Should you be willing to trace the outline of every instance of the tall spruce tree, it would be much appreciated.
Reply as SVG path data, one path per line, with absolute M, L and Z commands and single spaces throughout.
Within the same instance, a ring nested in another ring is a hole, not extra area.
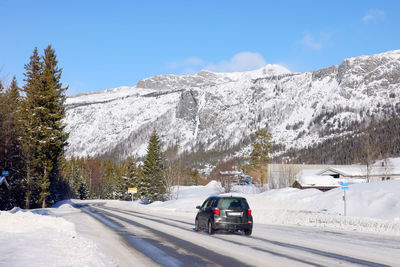
M 2 83 L 0 80 L 0 126 L 2 130 L 3 128 L 5 123 L 6 117 L 5 119 L 6 111 L 6 96 L 4 92 L 4 88 Z M 0 167 L 3 166 L 4 162 L 5 155 L 4 151 L 5 151 L 4 147 L 4 143 L 5 135 L 3 131 L 0 131 Z
M 23 150 L 26 163 L 26 181 L 27 186 L 26 201 L 26 207 L 36 204 L 45 207 L 46 203 L 50 203 L 60 194 L 57 185 L 62 183 L 59 180 L 59 165 L 63 158 L 63 154 L 68 134 L 64 132 L 65 125 L 61 122 L 65 115 L 64 103 L 65 101 L 65 90 L 68 88 L 62 88 L 61 79 L 62 70 L 57 66 L 58 62 L 53 48 L 49 45 L 44 51 L 44 55 L 40 58 L 36 47 L 29 63 L 25 67 L 26 84 L 24 88 L 26 96 L 23 102 L 22 117 L 22 126 L 25 131 L 23 138 Z
M 254 134 L 254 138 L 255 140 L 252 144 L 252 151 L 249 157 L 245 158 L 249 163 L 243 167 L 248 170 L 246 171 L 253 170 L 260 170 L 261 174 L 260 179 L 262 184 L 267 183 L 265 174 L 267 165 L 271 160 L 271 155 L 273 151 L 273 142 L 271 141 L 272 137 L 266 130 L 262 129 L 258 129 Z
M 9 196 L 3 200 L 8 202 L 8 207 L 5 207 L 5 209 L 11 208 L 15 206 L 21 206 L 23 201 L 22 180 L 23 176 L 21 172 L 22 166 L 21 150 L 20 149 L 18 125 L 18 113 L 20 109 L 20 96 L 16 78 L 14 76 L 10 85 L 4 95 L 5 102 L 3 107 L 4 115 L 4 120 L 1 126 L 2 138 L 1 137 L 2 147 L 1 151 L 5 154 L 2 161 L 0 164 L 3 168 L 9 172 L 7 179 L 11 189 L 10 188 Z
M 138 190 L 139 190 L 139 196 L 152 202 L 159 200 L 163 200 L 165 196 L 166 190 L 163 179 L 164 179 L 164 171 L 165 169 L 163 157 L 161 150 L 161 142 L 158 136 L 156 131 L 154 130 L 150 137 L 146 156 L 142 170 L 141 179 Z
M 35 48 L 28 64 L 25 65 L 25 85 L 22 87 L 26 97 L 22 101 L 22 106 L 20 114 L 20 125 L 22 152 L 24 160 L 25 182 L 25 208 L 36 207 L 38 199 L 38 181 L 40 161 L 38 158 L 39 149 L 40 119 L 39 114 L 36 112 L 40 107 L 38 103 L 40 96 L 41 79 L 42 73 L 42 63 L 37 48 Z
M 140 170 L 132 157 L 127 157 L 129 158 L 125 161 L 124 161 L 121 167 L 121 171 L 122 173 L 121 178 L 121 182 L 118 186 L 119 194 L 121 199 L 126 200 L 130 200 L 132 197 L 130 193 L 128 193 L 128 188 L 134 188 L 138 186 L 139 182 L 139 172 Z

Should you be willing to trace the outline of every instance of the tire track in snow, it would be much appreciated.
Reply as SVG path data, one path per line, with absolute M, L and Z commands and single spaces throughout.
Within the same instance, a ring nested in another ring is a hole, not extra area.
M 375 262 L 370 261 L 356 258 L 335 253 L 320 250 L 316 249 L 293 244 L 257 237 L 252 236 L 251 238 L 257 240 L 267 243 L 282 247 L 294 249 L 299 250 L 320 256 L 341 260 L 351 263 L 358 264 L 366 266 L 381 267 L 389 267 L 389 265 L 382 264 Z M 106 207 L 103 206 L 102 208 L 130 215 L 134 215 L 143 219 L 147 219 L 156 222 L 179 228 L 179 229 L 188 231 L 193 232 L 185 228 L 173 224 L 162 221 L 167 220 L 183 224 L 192 226 L 192 229 L 194 229 L 194 224 L 183 221 L 155 215 L 149 215 L 139 212 Z M 316 266 L 323 266 L 312 262 L 307 261 L 265 249 L 255 246 L 250 246 L 254 249 L 265 252 L 273 254 L 277 256 L 284 257 L 293 260 L 299 261 L 303 263 L 310 264 Z M 239 242 L 228 239 L 221 237 L 215 237 L 238 245 L 245 245 Z M 160 220 L 151 217 L 156 217 L 162 219 Z
M 99 220 L 122 236 L 128 244 L 152 259 L 157 263 L 164 266 L 223 266 L 227 265 L 232 266 L 249 266 L 233 258 L 223 255 L 217 253 L 192 243 L 155 229 L 143 224 L 106 211 L 101 209 L 88 206 L 76 205 L 76 207 L 81 209 L 85 212 Z M 146 230 L 152 233 L 183 251 L 188 253 L 180 253 L 174 248 L 162 244 L 159 240 L 139 237 L 130 232 L 121 224 L 117 222 L 118 220 Z
M 249 246 L 249 245 L 219 237 L 213 236 L 213 237 L 236 245 L 250 247 L 253 249 L 263 252 L 269 253 L 276 256 L 281 257 L 298 262 L 300 262 L 308 265 L 321 267 L 326 265 L 324 265 L 316 264 L 316 263 L 284 254 L 270 250 L 261 248 L 256 246 Z M 164 224 L 181 229 L 182 230 L 188 231 L 192 233 L 194 232 L 193 228 L 190 230 L 186 228 L 180 227 L 175 224 L 168 223 L 164 221 L 144 216 L 142 215 L 147 215 L 142 213 L 131 211 L 122 210 L 108 207 L 102 207 L 101 209 L 111 210 L 117 212 L 118 212 L 129 215 L 138 217 L 143 219 L 148 220 L 162 224 Z M 171 219 L 159 216 L 153 216 L 156 217 L 186 224 L 191 226 L 195 226 L 193 224 L 178 220 Z

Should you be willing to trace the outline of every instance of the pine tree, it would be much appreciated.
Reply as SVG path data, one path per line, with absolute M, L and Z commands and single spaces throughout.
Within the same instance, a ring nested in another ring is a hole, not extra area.
M 82 200 L 87 199 L 89 196 L 89 192 L 88 187 L 84 179 L 81 178 L 81 181 L 78 188 L 77 192 L 77 196 Z
M 150 137 L 147 152 L 142 171 L 141 179 L 139 187 L 139 197 L 147 199 L 151 202 L 164 199 L 166 190 L 165 186 L 163 182 L 164 177 L 164 165 L 163 156 L 161 152 L 161 142 L 158 136 L 156 131 L 154 130 Z
M 246 171 L 253 169 L 257 169 L 261 171 L 261 183 L 267 182 L 264 176 L 265 168 L 271 160 L 271 155 L 273 151 L 273 142 L 271 141 L 272 137 L 265 129 L 259 129 L 255 132 L 254 137 L 255 141 L 252 144 L 252 151 L 249 157 L 245 158 L 249 163 L 243 167 L 248 170 Z
M 121 195 L 121 199 L 126 200 L 130 200 L 132 196 L 127 192 L 129 188 L 133 188 L 138 186 L 139 182 L 139 168 L 137 167 L 135 162 L 133 158 L 129 157 L 123 164 L 121 167 L 122 171 L 122 180 L 119 187 L 119 194 Z
M 2 128 L 4 127 L 6 110 L 6 97 L 4 93 L 4 88 L 2 83 L 0 80 L 0 127 Z M 3 132 L 4 131 L 0 131 L 0 166 L 2 166 L 4 161 L 4 147 L 3 147 L 5 136 Z
M 44 170 L 41 182 L 41 186 L 42 190 L 41 195 L 42 208 L 46 205 L 46 199 L 51 193 L 53 201 L 55 199 L 56 195 L 61 193 L 57 187 L 59 180 L 59 166 L 63 159 L 64 155 L 64 148 L 67 143 L 68 134 L 64 131 L 65 125 L 62 121 L 65 117 L 65 109 L 64 105 L 66 97 L 65 92 L 68 87 L 62 88 L 61 79 L 62 70 L 57 66 L 58 62 L 55 55 L 55 51 L 50 45 L 44 50 L 44 54 L 42 57 L 44 63 L 42 77 L 43 96 L 45 97 L 43 104 L 43 126 L 44 131 L 42 151 L 44 166 Z
M 45 207 L 47 202 L 51 202 L 60 194 L 59 185 L 64 184 L 59 179 L 59 166 L 62 161 L 64 149 L 68 135 L 64 131 L 65 126 L 62 121 L 65 116 L 65 111 L 64 107 L 65 97 L 64 93 L 67 88 L 62 88 L 61 79 L 62 70 L 57 67 L 58 62 L 54 50 L 50 45 L 44 50 L 44 54 L 40 59 L 36 47 L 29 63 L 25 67 L 26 84 L 24 88 L 26 96 L 23 102 L 23 106 L 21 119 L 24 132 L 23 139 L 23 149 L 26 165 L 26 181 L 27 186 L 26 201 L 26 207 L 36 204 Z
M 22 169 L 22 156 L 20 148 L 19 137 L 20 134 L 18 130 L 18 113 L 20 109 L 20 96 L 16 78 L 14 76 L 10 85 L 4 95 L 5 102 L 3 108 L 4 112 L 4 120 L 2 125 L 0 126 L 2 130 L 2 151 L 4 154 L 3 160 L 0 164 L 3 168 L 9 172 L 7 179 L 11 189 L 10 195 L 8 197 L 9 207 L 11 208 L 15 206 L 21 206 L 23 201 L 22 174 L 20 170 Z
M 103 170 L 102 183 L 103 185 L 102 198 L 111 199 L 113 199 L 117 190 L 116 185 L 117 185 L 118 177 L 115 166 L 111 160 L 108 160 L 103 163 L 104 165 Z
M 26 84 L 24 85 L 23 90 L 25 93 L 25 97 L 22 102 L 22 107 L 20 115 L 20 131 L 22 136 L 21 141 L 23 157 L 24 157 L 25 171 L 25 208 L 29 209 L 32 206 L 36 204 L 37 198 L 37 185 L 39 166 L 38 154 L 40 126 L 40 120 L 38 114 L 36 111 L 38 107 L 38 101 L 41 84 L 42 67 L 42 63 L 38 54 L 37 48 L 35 48 L 28 64 L 25 65 L 25 80 Z

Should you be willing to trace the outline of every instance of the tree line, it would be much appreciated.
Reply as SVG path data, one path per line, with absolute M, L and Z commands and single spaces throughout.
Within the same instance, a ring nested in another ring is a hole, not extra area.
M 174 145 L 169 147 L 164 151 L 162 151 L 162 143 L 156 131 L 154 129 L 149 139 L 146 156 L 141 160 L 136 160 L 132 157 L 129 157 L 125 160 L 119 163 L 110 159 L 93 158 L 89 157 L 83 158 L 78 158 L 72 157 L 66 161 L 62 173 L 70 189 L 67 196 L 71 198 L 90 199 L 110 199 L 129 200 L 133 197 L 135 199 L 141 199 L 146 202 L 160 201 L 176 197 L 176 192 L 172 192 L 173 186 L 186 185 L 195 185 L 204 184 L 208 181 L 201 177 L 196 169 L 185 167 L 183 163 L 183 157 L 178 154 L 178 146 Z M 128 192 L 128 188 L 137 188 L 137 194 L 132 195 Z
M 372 121 L 368 126 L 359 128 L 348 134 L 328 139 L 320 143 L 314 144 L 302 149 L 290 149 L 279 157 L 281 158 L 289 158 L 292 163 L 328 164 L 354 164 L 359 163 L 368 164 L 377 159 L 388 157 L 396 157 L 400 156 L 400 118 L 395 114 L 390 119 L 379 121 Z M 279 163 L 279 158 L 276 159 Z
M 50 45 L 44 50 L 43 55 L 39 55 L 37 48 L 35 48 L 28 64 L 25 65 L 24 86 L 20 88 L 17 83 L 15 76 L 7 90 L 2 84 L 0 91 L 0 166 L 1 170 L 10 172 L 7 179 L 11 186 L 11 191 L 0 187 L 0 208 L 5 209 L 15 206 L 29 208 L 44 207 L 61 198 L 65 188 L 64 184 L 59 175 L 60 169 L 64 156 L 64 148 L 67 144 L 68 135 L 64 130 L 65 126 L 62 121 L 65 116 L 64 104 L 66 87 L 62 87 L 61 80 L 62 69 L 58 67 L 55 51 Z

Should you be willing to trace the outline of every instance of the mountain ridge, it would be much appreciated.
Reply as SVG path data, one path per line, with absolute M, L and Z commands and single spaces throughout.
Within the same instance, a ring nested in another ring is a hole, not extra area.
M 351 122 L 375 119 L 379 120 L 387 118 L 400 106 L 400 49 L 369 56 L 361 56 L 345 59 L 339 66 L 332 66 L 311 72 L 293 73 L 285 68 L 268 65 L 255 71 L 236 73 L 216 73 L 204 70 L 192 75 L 158 75 L 139 81 L 135 87 L 121 87 L 84 95 L 68 97 L 66 103 L 67 115 L 65 120 L 70 136 L 67 156 L 98 156 L 112 152 L 122 159 L 129 155 L 140 156 L 145 154 L 148 135 L 153 129 L 157 129 L 166 146 L 178 144 L 181 152 L 194 152 L 200 149 L 207 150 L 221 150 L 242 144 L 245 150 L 251 134 L 258 127 L 268 127 L 276 143 L 281 144 L 284 149 L 303 148 L 310 144 L 348 132 Z

